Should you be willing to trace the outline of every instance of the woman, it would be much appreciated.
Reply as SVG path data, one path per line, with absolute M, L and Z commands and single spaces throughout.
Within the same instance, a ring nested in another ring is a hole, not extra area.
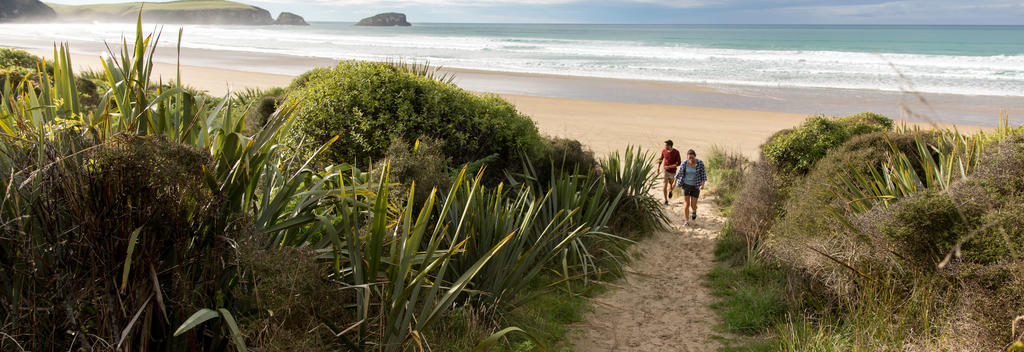
M 680 165 L 676 174 L 676 185 L 682 187 L 684 191 L 684 219 L 687 219 L 682 226 L 689 226 L 689 220 L 696 220 L 697 202 L 701 191 L 707 178 L 705 168 L 703 161 L 696 158 L 696 152 L 691 149 L 687 151 L 687 160 Z

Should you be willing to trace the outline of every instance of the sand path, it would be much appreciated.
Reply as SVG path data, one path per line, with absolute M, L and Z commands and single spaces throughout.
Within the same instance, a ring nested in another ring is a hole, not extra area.
M 612 284 L 612 290 L 593 299 L 594 310 L 586 315 L 583 322 L 574 325 L 569 339 L 577 352 L 607 351 L 713 351 L 722 345 L 711 338 L 719 319 L 709 307 L 715 300 L 708 288 L 702 286 L 702 275 L 712 270 L 714 241 L 725 222 L 711 198 L 705 197 L 699 201 L 698 220 L 683 228 L 682 201 L 674 198 L 666 210 L 671 220 L 668 230 L 657 233 L 641 241 L 633 247 L 644 256 L 634 260 L 627 269 L 627 276 Z

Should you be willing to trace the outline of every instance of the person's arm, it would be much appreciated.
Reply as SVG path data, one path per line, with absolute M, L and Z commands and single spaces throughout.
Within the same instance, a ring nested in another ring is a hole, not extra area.
M 658 163 L 657 172 L 661 172 L 665 157 L 663 152 L 658 160 Z
M 703 189 L 705 183 L 706 183 L 707 179 L 705 166 L 703 162 L 702 161 L 698 161 L 697 169 L 698 175 L 698 181 L 699 189 Z

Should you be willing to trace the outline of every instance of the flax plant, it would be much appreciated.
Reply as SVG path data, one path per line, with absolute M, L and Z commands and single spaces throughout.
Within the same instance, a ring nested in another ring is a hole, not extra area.
M 879 204 L 887 207 L 902 199 L 928 188 L 946 190 L 953 182 L 966 178 L 977 166 L 987 140 L 986 135 L 965 136 L 954 129 L 937 132 L 934 142 L 928 143 L 920 133 L 915 134 L 916 154 L 909 155 L 900 150 L 891 140 L 887 139 L 890 149 L 880 168 L 868 164 L 867 173 L 855 165 L 849 165 L 850 174 L 836 175 L 833 183 L 840 195 L 847 200 L 846 205 L 855 213 L 864 212 Z

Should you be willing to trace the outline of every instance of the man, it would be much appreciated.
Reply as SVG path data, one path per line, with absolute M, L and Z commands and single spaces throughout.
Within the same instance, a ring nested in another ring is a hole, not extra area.
M 663 178 L 663 190 L 664 204 L 669 205 L 669 200 L 672 196 L 672 191 L 674 191 L 677 168 L 681 162 L 681 157 L 679 151 L 673 148 L 673 140 L 666 140 L 664 149 L 662 151 L 658 164 L 658 171 L 661 172 L 663 166 L 664 167 Z
M 707 179 L 705 167 L 703 161 L 696 158 L 696 152 L 692 149 L 687 151 L 687 160 L 678 168 L 678 172 L 675 176 L 677 185 L 683 187 L 684 191 L 684 219 L 687 219 L 682 226 L 689 226 L 689 220 L 696 220 L 697 202 L 701 191 Z

